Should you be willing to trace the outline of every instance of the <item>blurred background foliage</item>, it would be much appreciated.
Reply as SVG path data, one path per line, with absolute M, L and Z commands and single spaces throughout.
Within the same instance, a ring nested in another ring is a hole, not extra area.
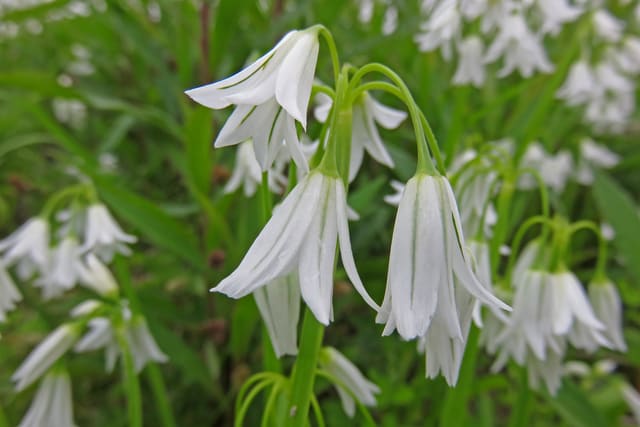
M 397 1 L 399 28 L 391 35 L 380 32 L 385 4 L 376 2 L 370 23 L 358 22 L 358 2 L 338 0 L 269 1 L 229 0 L 57 0 L 41 3 L 2 0 L 0 12 L 0 236 L 5 236 L 41 209 L 45 199 L 55 191 L 78 181 L 78 172 L 89 177 L 125 229 L 141 238 L 131 259 L 120 260 L 115 271 L 119 280 L 132 280 L 153 333 L 171 361 L 161 367 L 179 426 L 232 426 L 234 393 L 248 376 L 263 369 L 262 326 L 253 299 L 231 300 L 207 291 L 235 267 L 259 230 L 258 200 L 222 194 L 233 164 L 234 150 L 212 150 L 212 140 L 231 111 L 211 111 L 193 104 L 182 91 L 221 78 L 239 70 L 250 56 L 266 52 L 287 30 L 323 23 L 333 33 L 343 62 L 381 62 L 396 70 L 407 83 L 432 124 L 445 153 L 509 136 L 518 141 L 540 140 L 550 151 L 562 147 L 576 151 L 578 138 L 589 133 L 578 111 L 553 100 L 561 79 L 556 74 L 492 79 L 481 89 L 451 86 L 450 81 L 455 69 L 436 53 L 419 53 L 413 40 L 421 22 L 419 1 Z M 490 359 L 481 352 L 475 368 L 474 382 L 450 390 L 441 379 L 424 380 L 424 358 L 416 354 L 415 344 L 380 336 L 381 328 L 373 324 L 374 316 L 346 283 L 338 280 L 335 292 L 335 321 L 326 333 L 325 343 L 344 351 L 382 390 L 373 414 L 380 426 L 505 425 L 518 394 L 519 369 L 513 365 L 506 373 L 489 374 Z M 621 163 L 591 189 L 570 184 L 563 200 L 553 200 L 553 208 L 573 218 L 607 219 L 616 230 L 611 268 L 625 301 L 628 354 L 603 351 L 591 356 L 575 354 L 585 359 L 614 358 L 620 374 L 633 382 L 640 381 L 640 231 L 637 209 L 640 192 L 640 124 L 637 114 L 627 132 L 600 139 L 623 157 Z M 361 276 L 375 299 L 383 299 L 389 245 L 395 209 L 382 202 L 391 178 L 405 180 L 413 174 L 415 162 L 411 127 L 407 124 L 394 133 L 382 131 L 398 167 L 394 173 L 370 161 L 350 190 L 350 204 L 362 217 L 351 228 L 355 256 Z M 16 423 L 28 406 L 34 390 L 16 395 L 9 380 L 11 373 L 31 348 L 85 296 L 80 288 L 39 308 L 29 304 L 38 299 L 36 290 L 22 287 L 26 300 L 0 328 L 0 399 L 10 421 Z M 556 400 L 539 393 L 532 399 L 533 413 L 524 425 L 606 426 L 627 412 L 607 378 L 578 380 L 570 378 Z M 76 421 L 79 426 L 126 426 L 125 397 L 117 376 L 104 373 L 101 353 L 70 357 L 69 368 L 73 378 Z M 330 427 L 348 423 L 329 384 L 320 382 L 319 395 Z M 556 64 L 571 53 L 572 30 L 568 29 L 546 48 Z M 145 425 L 159 425 L 154 402 L 143 380 Z M 528 195 L 510 222 L 511 229 L 538 207 L 535 196 Z M 320 80 L 331 81 L 331 65 L 322 47 L 317 74 Z M 320 127 L 312 122 L 309 133 L 316 138 Z M 385 103 L 400 107 L 395 99 L 381 96 Z M 467 402 L 467 408 L 452 406 L 451 401 Z M 257 425 L 257 414 L 246 425 Z

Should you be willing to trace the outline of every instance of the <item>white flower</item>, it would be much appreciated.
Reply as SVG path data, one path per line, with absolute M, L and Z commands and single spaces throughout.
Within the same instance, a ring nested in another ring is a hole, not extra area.
M 564 373 L 562 362 L 564 355 L 564 349 L 559 352 L 549 351 L 545 359 L 540 359 L 535 356 L 530 354 L 527 359 L 525 365 L 527 368 L 529 386 L 534 390 L 538 390 L 543 382 L 550 394 L 554 397 L 561 385 L 562 377 Z
M 624 383 L 621 388 L 622 397 L 625 401 L 631 410 L 636 423 L 640 425 L 640 393 L 633 387 L 627 383 Z
M 25 280 L 30 278 L 36 270 L 41 271 L 45 269 L 48 263 L 49 249 L 49 223 L 44 219 L 39 217 L 35 217 L 30 219 L 13 233 L 11 235 L 0 241 L 0 253 L 3 253 L 1 260 L 5 267 L 9 267 L 17 263 L 17 274 L 20 279 Z
M 622 323 L 622 302 L 614 284 L 607 280 L 603 281 L 595 281 L 591 283 L 588 289 L 589 298 L 595 314 L 599 320 L 601 320 L 605 327 L 602 333 L 611 345 L 610 348 L 623 352 L 627 351 L 627 347 L 624 339 Z
M 484 46 L 482 40 L 476 36 L 470 36 L 457 43 L 458 55 L 458 66 L 452 80 L 453 84 L 460 85 L 472 84 L 476 87 L 481 87 L 485 79 L 485 67 L 482 59 Z
M 520 163 L 522 168 L 530 168 L 538 171 L 544 183 L 557 192 L 561 192 L 564 188 L 569 177 L 573 171 L 573 161 L 570 153 L 565 150 L 560 151 L 554 155 L 548 154 L 539 142 L 534 142 L 528 146 L 526 151 Z M 531 189 L 537 187 L 538 183 L 530 174 L 523 174 L 518 181 L 518 188 L 523 189 Z
M 63 324 L 57 328 L 52 332 L 31 352 L 12 376 L 11 379 L 16 383 L 15 387 L 17 391 L 21 391 L 30 385 L 46 372 L 74 343 L 78 336 L 79 332 L 76 326 L 72 324 Z
M 113 276 L 107 267 L 100 261 L 98 257 L 93 254 L 88 254 L 85 259 L 85 263 L 80 266 L 80 280 L 82 284 L 103 296 L 114 295 L 118 293 L 118 286 Z
M 590 138 L 586 138 L 581 141 L 580 148 L 580 161 L 575 176 L 577 182 L 586 185 L 590 185 L 594 181 L 593 167 L 609 169 L 617 165 L 621 157 L 603 145 L 598 144 Z
M 0 263 L 0 322 L 6 320 L 6 313 L 9 311 L 14 309 L 17 302 L 21 301 L 22 297 L 15 285 L 11 277 Z
M 188 90 L 185 93 L 197 102 L 212 109 L 221 109 L 233 104 L 258 106 L 273 98 L 294 118 L 306 129 L 306 115 L 319 49 L 318 28 L 313 27 L 305 30 L 293 31 L 286 34 L 275 47 L 243 70 L 221 81 Z
M 460 0 L 459 7 L 460 11 L 464 17 L 468 20 L 472 20 L 478 17 L 487 11 L 489 6 L 488 0 Z
M 239 145 L 236 156 L 235 166 L 232 174 L 224 188 L 224 193 L 232 193 L 242 185 L 245 197 L 250 197 L 255 193 L 257 188 L 262 182 L 262 171 L 254 152 L 252 141 L 247 141 Z M 286 179 L 276 170 L 272 168 L 269 171 L 268 177 L 270 190 L 275 193 L 282 192 L 286 183 Z
M 44 299 L 49 299 L 60 295 L 64 292 L 70 290 L 76 283 L 79 278 L 82 269 L 81 260 L 81 250 L 75 237 L 68 236 L 61 241 L 52 251 L 47 268 L 40 277 L 36 280 L 35 285 L 41 287 Z
M 507 14 L 499 24 L 500 26 L 499 32 L 488 49 L 485 58 L 485 62 L 492 63 L 504 55 L 504 64 L 497 76 L 504 77 L 508 75 L 517 68 L 521 75 L 526 78 L 530 77 L 536 70 L 546 73 L 551 73 L 554 68 L 548 58 L 540 40 L 528 27 L 524 18 L 520 13 Z
M 215 148 L 238 144 L 252 139 L 256 158 L 263 171 L 269 170 L 282 147 L 284 141 L 289 154 L 300 169 L 308 172 L 308 165 L 297 135 L 294 118 L 278 105 L 273 97 L 263 103 L 256 106 L 252 105 L 239 105 L 230 116 L 218 135 L 214 144 Z
M 537 5 L 542 13 L 542 33 L 548 33 L 557 34 L 560 30 L 563 24 L 568 22 L 575 21 L 583 11 L 580 7 L 572 5 L 566 0 L 537 0 Z
M 470 256 L 467 252 L 456 202 L 449 184 L 445 177 L 420 174 L 407 181 L 399 206 L 392 239 L 387 284 L 383 303 L 375 321 L 386 324 L 382 335 L 388 335 L 395 329 L 406 340 L 424 336 L 427 354 L 427 375 L 432 376 L 441 369 L 450 385 L 455 383 L 472 315 L 473 303 L 477 299 L 491 308 L 510 309 L 484 288 L 472 271 Z
M 358 19 L 360 23 L 366 24 L 370 22 L 373 16 L 374 8 L 374 0 L 359 0 L 359 6 Z
M 122 306 L 125 323 L 123 327 L 126 341 L 134 361 L 134 368 L 138 374 L 150 360 L 161 364 L 168 360 L 167 356 L 161 351 L 150 332 L 145 319 L 141 315 L 132 316 L 126 304 Z M 106 357 L 106 369 L 109 373 L 114 369 L 116 362 L 122 351 L 116 338 L 113 322 L 105 317 L 95 317 L 88 321 L 89 330 L 78 342 L 74 348 L 75 352 L 87 352 L 104 348 Z
M 300 308 L 300 287 L 296 274 L 293 273 L 284 277 L 277 278 L 262 287 L 255 290 L 253 294 L 260 313 L 266 325 L 276 356 L 297 355 L 297 330 Z
M 29 409 L 20 423 L 18 427 L 41 427 L 45 426 L 66 427 L 75 427 L 73 416 L 71 384 L 69 376 L 66 372 L 50 372 L 41 382 Z
M 135 236 L 124 233 L 103 204 L 93 204 L 87 210 L 87 222 L 85 232 L 85 240 L 81 250 L 94 252 L 100 258 L 108 262 L 113 258 L 114 252 L 118 252 L 124 255 L 130 255 L 130 250 L 124 243 L 133 243 L 137 240 Z
M 616 42 L 621 39 L 624 28 L 624 23 L 613 16 L 606 10 L 602 8 L 598 8 L 593 15 L 593 26 L 597 34 L 605 40 L 611 42 Z
M 320 366 L 331 375 L 337 382 L 334 384 L 341 400 L 344 411 L 350 417 L 355 416 L 355 404 L 354 397 L 362 404 L 366 406 L 376 406 L 375 394 L 380 392 L 379 387 L 367 379 L 353 363 L 337 350 L 332 347 L 324 347 L 320 357 Z
M 344 186 L 340 178 L 327 176 L 319 172 L 312 171 L 292 191 L 285 199 L 262 230 L 235 271 L 219 283 L 212 291 L 221 292 L 232 298 L 241 298 L 277 278 L 298 271 L 302 297 L 320 323 L 327 325 L 332 317 L 332 297 L 334 260 L 336 252 L 336 244 L 339 239 L 343 265 L 351 282 L 369 305 L 377 310 L 378 306 L 367 293 L 357 273 L 351 250 L 347 220 L 347 206 Z
M 456 0 L 442 0 L 430 14 L 429 19 L 421 25 L 421 33 L 416 35 L 415 40 L 421 51 L 431 51 L 441 47 L 443 57 L 448 61 L 451 57 L 451 44 L 454 39 L 458 37 L 462 21 L 460 12 L 458 9 Z
M 640 37 L 629 36 L 624 39 L 621 49 L 613 51 L 613 59 L 621 70 L 632 75 L 640 73 Z
M 471 255 L 472 269 L 478 280 L 488 291 L 493 292 L 493 282 L 491 276 L 490 249 L 488 243 L 472 239 L 467 242 L 467 246 Z M 477 300 L 474 305 L 473 316 L 474 322 L 478 327 L 482 327 L 483 323 L 481 313 L 481 304 Z
M 594 72 L 590 66 L 585 60 L 581 59 L 573 64 L 570 69 L 566 80 L 556 93 L 557 97 L 566 101 L 568 105 L 580 105 L 589 101 L 597 88 L 597 82 Z
M 384 201 L 389 204 L 393 206 L 398 206 L 402 198 L 405 186 L 402 182 L 396 180 L 392 180 L 390 183 L 391 187 L 396 191 L 394 194 L 384 196 Z
M 383 142 L 376 127 L 376 123 L 386 129 L 396 129 L 407 117 L 407 113 L 381 104 L 366 92 L 353 104 L 352 133 L 349 174 L 349 182 L 353 181 L 362 163 L 365 150 L 378 162 L 392 168 L 394 163 Z M 331 98 L 323 94 L 318 95 L 319 104 L 314 111 L 315 117 L 321 122 L 326 122 L 332 103 Z
M 382 28 L 382 34 L 387 35 L 393 34 L 396 30 L 398 25 L 398 11 L 396 7 L 392 5 L 389 5 L 386 10 L 384 16 Z

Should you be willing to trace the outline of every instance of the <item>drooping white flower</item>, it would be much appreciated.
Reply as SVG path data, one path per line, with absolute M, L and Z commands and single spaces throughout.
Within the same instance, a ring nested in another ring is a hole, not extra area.
M 45 426 L 66 427 L 74 427 L 73 414 L 71 384 L 69 376 L 66 372 L 59 372 L 55 371 L 46 375 L 40 384 L 31 405 L 18 427 L 41 427 Z
M 6 313 L 14 309 L 17 302 L 21 301 L 22 297 L 11 277 L 0 263 L 0 322 L 6 321 Z
M 537 70 L 546 73 L 551 73 L 554 67 L 547 57 L 546 53 L 539 37 L 530 30 L 522 14 L 516 12 L 507 14 L 499 24 L 499 32 L 488 49 L 484 61 L 491 64 L 503 56 L 504 60 L 503 68 L 498 72 L 498 77 L 505 77 L 517 69 L 523 77 L 528 78 Z
M 617 165 L 620 160 L 620 156 L 603 145 L 598 144 L 590 138 L 584 138 L 580 144 L 580 158 L 577 170 L 575 173 L 575 179 L 580 183 L 586 185 L 593 183 L 594 177 L 593 168 L 600 168 L 608 169 Z
M 623 352 L 627 350 L 623 333 L 622 320 L 622 302 L 614 284 L 607 280 L 602 281 L 595 281 L 590 284 L 588 290 L 589 298 L 594 312 L 597 317 L 604 325 L 602 333 L 610 344 L 610 348 Z
M 321 367 L 331 375 L 337 382 L 334 384 L 339 395 L 345 413 L 352 418 L 355 414 L 355 398 L 362 404 L 366 406 L 376 406 L 375 394 L 380 392 L 379 387 L 367 379 L 357 367 L 341 353 L 333 347 L 326 347 L 322 349 L 319 361 Z
M 470 36 L 456 44 L 458 52 L 458 65 L 452 80 L 453 84 L 458 85 L 462 85 L 471 84 L 476 87 L 481 87 L 485 79 L 485 66 L 483 62 L 484 46 L 482 40 L 476 36 Z
M 299 168 L 306 172 L 309 168 L 297 135 L 294 118 L 279 105 L 273 97 L 263 103 L 256 106 L 252 105 L 238 105 L 226 122 L 218 135 L 214 144 L 215 147 L 223 147 L 238 144 L 248 140 L 252 141 L 256 159 L 263 171 L 269 170 L 282 147 L 283 140 L 290 156 Z
M 384 35 L 388 35 L 393 34 L 396 30 L 398 26 L 398 12 L 397 8 L 393 5 L 389 4 L 386 10 L 383 18 L 382 33 Z
M 467 252 L 456 202 L 449 184 L 445 177 L 420 174 L 407 181 L 399 206 L 392 239 L 387 284 L 383 304 L 375 320 L 379 323 L 386 323 L 383 334 L 388 336 L 395 328 L 404 339 L 423 337 L 426 343 L 428 369 L 427 373 L 430 377 L 442 369 L 449 383 L 455 382 L 471 319 L 473 304 L 476 299 L 492 308 L 510 309 L 490 293 L 478 280 L 472 270 L 470 256 Z M 439 347 L 446 343 L 446 349 Z
M 255 192 L 257 188 L 262 182 L 262 171 L 259 163 L 257 162 L 253 147 L 253 143 L 249 140 L 239 145 L 237 152 L 234 170 L 224 188 L 224 193 L 231 193 L 242 186 L 245 197 L 251 197 Z M 283 191 L 286 181 L 284 177 L 276 170 L 273 168 L 269 170 L 268 178 L 270 190 L 275 193 Z
M 135 243 L 137 240 L 135 236 L 125 233 L 120 227 L 103 204 L 97 203 L 90 206 L 87 210 L 87 222 L 85 232 L 85 239 L 81 249 L 84 251 L 90 251 L 96 254 L 98 257 L 107 262 L 111 260 L 116 251 L 124 255 L 130 255 L 130 250 L 125 244 Z
M 526 151 L 521 161 L 521 167 L 534 169 L 538 172 L 545 184 L 557 192 L 561 192 L 564 188 L 568 179 L 571 175 L 573 171 L 573 161 L 570 153 L 565 150 L 561 150 L 554 155 L 549 154 L 540 143 L 534 142 L 528 146 Z M 523 189 L 530 189 L 538 187 L 537 181 L 529 174 L 523 174 L 518 181 L 518 188 Z
M 462 14 L 466 20 L 472 20 L 482 15 L 488 10 L 489 4 L 488 0 L 460 0 L 459 5 L 459 9 Z
M 42 288 L 43 298 L 48 299 L 56 297 L 69 290 L 74 287 L 79 278 L 82 267 L 81 260 L 81 250 L 76 239 L 68 235 L 52 250 L 47 267 L 40 277 L 35 281 L 35 285 Z
M 276 356 L 297 355 L 297 328 L 300 310 L 300 287 L 296 272 L 284 277 L 277 278 L 262 287 L 255 290 L 253 294 L 260 313 L 266 325 Z
M 575 5 L 570 4 L 567 0 L 537 0 L 536 3 L 542 14 L 542 27 L 541 32 L 546 33 L 557 34 L 565 23 L 574 21 L 579 17 L 582 12 L 581 8 Z
M 358 19 L 360 23 L 366 24 L 370 22 L 373 16 L 374 8 L 374 0 L 359 0 L 358 2 L 359 4 Z
M 548 352 L 545 359 L 538 359 L 534 354 L 529 354 L 525 363 L 527 368 L 528 380 L 528 384 L 532 389 L 537 390 L 544 384 L 550 394 L 554 396 L 560 388 L 564 370 L 562 362 L 564 357 L 565 349 L 558 352 L 552 350 Z
M 460 33 L 462 18 L 457 6 L 457 0 L 442 0 L 429 15 L 429 19 L 421 25 L 421 32 L 415 36 L 415 40 L 420 50 L 426 52 L 441 48 L 443 57 L 448 61 L 451 57 L 452 43 Z
M 339 240 L 343 265 L 349 278 L 356 289 L 370 306 L 377 310 L 378 306 L 367 293 L 358 275 L 353 258 L 348 230 L 346 197 L 343 183 L 338 177 L 331 177 L 319 172 L 311 171 L 292 191 L 284 200 L 260 233 L 237 268 L 211 291 L 223 293 L 232 298 L 241 298 L 279 277 L 283 277 L 297 270 L 300 284 L 302 297 L 319 322 L 327 325 L 332 317 L 332 307 L 333 273 L 336 244 Z
M 593 26 L 597 34 L 605 40 L 609 42 L 616 42 L 621 39 L 624 28 L 624 23 L 613 16 L 604 8 L 598 8 L 593 14 Z
M 365 92 L 353 105 L 352 136 L 350 157 L 349 178 L 350 182 L 354 179 L 360 169 L 365 151 L 380 163 L 392 168 L 394 164 L 377 130 L 376 123 L 386 129 L 396 129 L 407 117 L 406 112 L 392 108 L 382 104 Z M 326 122 L 333 101 L 328 96 L 321 94 L 317 97 L 319 104 L 313 112 L 320 122 Z
M 319 50 L 318 31 L 317 26 L 304 30 L 295 30 L 288 33 L 279 41 L 275 47 L 243 70 L 223 80 L 185 91 L 185 93 L 197 102 L 212 109 L 222 109 L 232 104 L 258 106 L 273 98 L 285 109 L 286 113 L 302 124 L 306 129 L 306 114 Z
M 43 375 L 74 343 L 78 339 L 79 331 L 75 324 L 63 324 L 50 333 L 27 357 L 16 371 L 11 378 L 15 383 L 16 391 L 21 391 L 27 387 Z
M 132 316 L 124 300 L 123 302 L 123 313 L 124 325 L 119 326 L 124 328 L 124 334 L 128 348 L 132 355 L 136 372 L 140 373 L 149 361 L 160 363 L 166 362 L 168 358 L 158 346 L 147 326 L 146 320 L 140 315 Z M 105 317 L 94 317 L 88 321 L 89 331 L 75 344 L 74 351 L 79 353 L 92 351 L 104 348 L 106 359 L 106 371 L 111 372 L 114 368 L 118 358 L 123 353 L 116 337 L 117 332 L 111 320 Z
M 634 75 L 640 73 L 640 37 L 628 36 L 623 40 L 621 48 L 613 51 L 612 54 L 613 59 L 621 70 L 629 74 Z
M 80 266 L 79 276 L 81 284 L 91 289 L 100 295 L 104 296 L 115 295 L 118 293 L 118 286 L 113 276 L 109 270 L 99 259 L 95 254 L 88 254 L 85 258 L 85 263 Z
M 43 271 L 47 266 L 49 254 L 49 223 L 43 218 L 35 217 L 30 219 L 9 236 L 0 241 L 0 252 L 2 256 L 1 260 L 5 267 L 9 267 L 17 263 L 16 273 L 21 280 L 27 280 L 37 271 Z
M 393 206 L 398 206 L 402 198 L 405 186 L 402 182 L 396 180 L 392 180 L 390 183 L 391 187 L 395 190 L 395 193 L 384 196 L 384 201 L 389 204 Z
M 556 93 L 557 97 L 566 101 L 568 105 L 581 105 L 589 101 L 597 88 L 596 78 L 594 72 L 589 64 L 585 60 L 581 59 L 572 65 L 565 81 Z

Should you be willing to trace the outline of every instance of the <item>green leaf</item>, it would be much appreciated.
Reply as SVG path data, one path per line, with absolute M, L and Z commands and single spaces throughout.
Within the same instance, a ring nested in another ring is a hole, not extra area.
M 624 257 L 627 270 L 634 276 L 636 280 L 640 282 L 640 217 L 638 213 L 638 208 L 628 193 L 611 178 L 602 172 L 597 172 L 594 187 L 594 195 L 600 210 L 604 218 L 615 230 L 614 244 L 619 247 L 619 254 Z
M 552 396 L 547 393 L 544 394 L 548 402 L 562 417 L 570 426 L 579 427 L 606 427 L 610 425 L 605 419 L 602 413 L 594 406 L 581 389 L 569 381 L 564 381 L 562 386 L 556 396 Z
M 156 204 L 126 189 L 105 176 L 93 176 L 94 182 L 102 199 L 126 221 L 134 227 L 154 244 L 173 253 L 200 271 L 204 271 L 206 267 L 203 255 L 199 249 L 197 239 L 191 231 L 159 208 Z
M 208 194 L 211 182 L 211 150 L 213 134 L 211 110 L 200 106 L 188 110 L 186 117 L 186 123 L 185 127 L 186 133 L 185 139 L 187 159 L 187 166 L 186 171 L 193 186 L 199 190 L 202 194 Z

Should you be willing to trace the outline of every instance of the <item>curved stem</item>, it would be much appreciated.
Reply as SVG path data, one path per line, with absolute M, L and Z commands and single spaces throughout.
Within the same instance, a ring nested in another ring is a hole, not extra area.
M 313 410 L 318 426 L 319 427 L 324 427 L 326 426 L 322 412 L 316 397 L 312 395 L 311 400 L 311 406 Z
M 608 253 L 608 245 L 606 240 L 602 234 L 602 232 L 596 224 L 588 220 L 582 220 L 575 223 L 570 226 L 569 234 L 570 236 L 583 229 L 591 230 L 598 237 L 598 252 L 594 277 L 597 279 L 602 279 L 606 277 L 605 272 Z
M 550 220 L 548 218 L 540 216 L 536 216 L 530 218 L 522 224 L 518 230 L 514 238 L 505 274 L 505 279 L 506 283 L 511 284 L 511 276 L 513 267 L 515 263 L 516 255 L 517 254 L 522 240 L 525 234 L 529 228 L 537 224 L 548 224 Z
M 236 414 L 236 418 L 234 422 L 234 427 L 241 427 L 245 416 L 253 400 L 264 388 L 268 387 L 271 383 L 276 380 L 269 378 L 258 383 L 247 395 L 245 400 L 243 401 L 239 411 Z
M 41 216 L 45 218 L 50 217 L 53 212 L 58 204 L 62 202 L 64 199 L 78 195 L 85 194 L 89 195 L 92 191 L 91 187 L 86 184 L 78 184 L 63 189 L 50 197 L 45 204 L 41 212 Z
M 329 49 L 332 63 L 334 77 L 334 81 L 337 83 L 340 72 L 340 64 L 337 49 L 333 37 L 331 33 L 325 26 L 321 25 L 317 25 L 319 33 L 325 40 Z

